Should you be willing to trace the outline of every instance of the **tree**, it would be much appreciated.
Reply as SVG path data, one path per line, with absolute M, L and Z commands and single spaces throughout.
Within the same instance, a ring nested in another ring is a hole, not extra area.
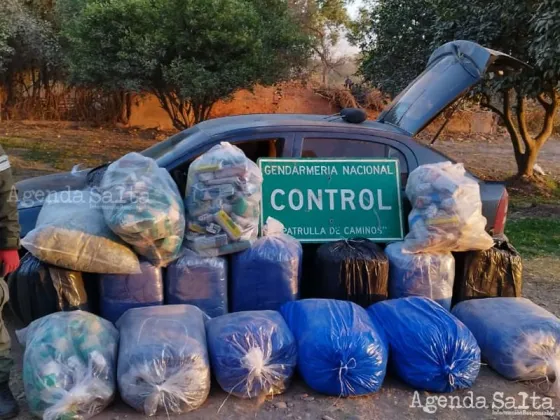
M 251 88 L 256 84 L 267 85 L 290 77 L 294 68 L 304 64 L 308 56 L 308 38 L 300 31 L 285 2 L 278 0 L 87 0 L 84 7 L 74 9 L 75 0 L 60 0 L 61 8 L 73 14 L 74 19 L 64 19 L 63 30 L 69 46 L 69 68 L 72 82 L 88 86 L 101 86 L 111 90 L 121 90 L 137 92 L 150 92 L 156 96 L 176 128 L 183 129 L 208 118 L 213 105 L 219 100 L 227 98 L 240 89 Z
M 470 40 L 490 48 L 508 53 L 534 66 L 533 70 L 491 74 L 476 90 L 482 106 L 492 110 L 502 119 L 512 140 L 519 176 L 532 177 L 539 151 L 553 132 L 554 118 L 559 106 L 558 89 L 560 68 L 560 0 L 502 0 L 498 2 L 483 0 L 471 0 L 467 2 L 458 2 L 454 0 L 370 0 L 369 9 L 362 12 L 362 19 L 353 34 L 364 52 L 360 70 L 366 79 L 390 94 L 395 94 L 423 70 L 430 54 L 434 49 L 446 42 L 458 39 Z M 529 101 L 533 101 L 544 108 L 543 127 L 536 134 L 529 130 L 527 107 Z
M 559 105 L 558 90 L 560 75 L 560 0 L 502 0 L 498 2 L 488 2 L 484 0 L 473 0 L 460 4 L 451 0 L 433 0 L 438 14 L 433 26 L 434 36 L 432 47 L 454 39 L 469 39 L 487 47 L 508 53 L 534 66 L 534 70 L 526 70 L 519 72 L 496 73 L 486 80 L 480 88 L 481 105 L 493 111 L 503 120 L 512 141 L 519 177 L 534 177 L 533 168 L 541 148 L 553 133 L 554 121 Z M 527 106 L 530 99 L 544 108 L 544 116 L 541 129 L 533 134 L 529 128 Z
M 350 19 L 345 8 L 354 0 L 289 0 L 291 9 L 297 17 L 300 25 L 303 29 L 311 38 L 313 51 L 320 61 L 321 67 L 321 78 L 323 85 L 328 85 L 328 75 L 330 71 L 335 70 L 346 63 L 346 57 L 337 57 L 334 51 L 334 48 L 341 38 L 343 34 L 350 25 Z
M 361 10 L 359 18 L 352 25 L 351 41 L 360 47 L 362 55 L 359 71 L 366 81 L 374 85 L 387 94 L 394 96 L 410 83 L 424 68 L 431 53 L 432 29 L 435 18 L 435 13 L 431 0 L 369 0 Z
M 0 84 L 4 86 L 6 91 L 6 99 L 4 104 L 7 110 L 16 102 L 17 98 L 23 96 L 27 98 L 40 99 L 42 93 L 48 96 L 53 83 L 60 79 L 62 72 L 62 52 L 57 35 L 50 23 L 34 13 L 22 0 L 4 0 L 0 5 Z

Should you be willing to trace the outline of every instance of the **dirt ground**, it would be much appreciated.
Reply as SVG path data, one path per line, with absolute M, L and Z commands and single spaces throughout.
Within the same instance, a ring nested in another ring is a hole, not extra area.
M 504 131 L 500 129 L 496 135 L 474 135 L 446 134 L 436 141 L 433 147 L 459 162 L 463 162 L 474 174 L 487 180 L 503 180 L 515 175 L 516 166 L 514 157 L 513 146 Z M 560 181 L 560 138 L 557 136 L 550 139 L 541 150 L 537 163 L 545 173 Z M 420 142 L 428 143 L 431 138 L 424 135 Z
M 313 392 L 297 378 L 287 393 L 270 400 L 258 402 L 230 398 L 215 386 L 203 407 L 196 411 L 176 418 L 201 419 L 292 419 L 300 420 L 411 419 L 426 418 L 475 420 L 513 417 L 493 413 L 491 408 L 479 409 L 455 409 L 436 407 L 436 412 L 428 413 L 429 409 L 413 406 L 414 391 L 390 375 L 379 393 L 368 397 L 345 399 L 324 397 Z M 96 165 L 115 158 L 129 151 L 142 149 L 165 137 L 165 133 L 154 131 L 129 131 L 98 129 L 86 129 L 73 124 L 62 123 L 50 124 L 29 123 L 25 124 L 5 124 L 0 127 L 0 142 L 10 156 L 16 178 L 20 179 L 69 169 L 75 164 Z M 457 160 L 462 161 L 475 173 L 489 179 L 503 179 L 513 174 L 513 154 L 510 143 L 500 136 L 474 138 L 456 137 L 438 140 L 435 147 Z M 524 295 L 560 317 L 560 260 L 556 256 L 524 260 Z M 506 381 L 484 365 L 475 386 L 469 391 L 462 391 L 452 394 L 468 404 L 468 395 L 483 396 L 490 405 L 495 392 L 504 392 L 504 397 L 514 396 L 521 406 L 519 392 L 544 396 L 542 385 Z M 539 162 L 545 171 L 560 179 L 560 140 L 552 139 L 543 149 Z M 32 417 L 27 413 L 21 377 L 22 349 L 14 340 L 13 352 L 16 362 L 12 377 L 12 387 L 23 410 L 18 418 L 25 420 Z M 96 418 L 114 420 L 145 418 L 121 403 L 117 402 Z M 421 392 L 417 395 L 422 405 L 427 405 L 426 397 L 437 395 Z M 8 325 L 12 333 L 18 327 L 7 311 Z M 560 398 L 554 399 L 555 412 L 560 413 Z M 535 415 L 531 418 L 560 418 L 559 413 L 552 416 Z M 526 418 L 528 415 L 520 415 L 515 418 Z M 164 415 L 155 418 L 168 418 Z

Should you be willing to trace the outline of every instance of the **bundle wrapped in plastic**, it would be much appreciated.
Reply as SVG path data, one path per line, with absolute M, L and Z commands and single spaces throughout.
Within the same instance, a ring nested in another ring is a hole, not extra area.
M 552 383 L 551 390 L 556 396 L 560 396 L 560 320 L 554 315 L 525 298 L 498 297 L 498 298 L 475 299 L 462 302 L 454 307 L 452 313 L 468 327 L 476 339 L 482 351 L 482 358 L 498 373 L 511 380 L 528 380 L 543 379 Z
M 167 170 L 159 167 L 155 160 L 136 153 L 129 153 L 109 166 L 102 179 L 100 187 L 104 197 L 103 212 L 108 225 L 114 232 L 133 247 L 136 252 L 157 266 L 165 266 L 177 257 L 183 240 L 185 229 L 185 216 L 182 198 L 176 184 Z
M 285 227 L 274 218 L 269 218 L 263 230 L 263 236 L 256 241 L 250 248 L 240 253 L 233 255 L 232 262 L 231 296 L 232 311 L 263 310 L 278 310 L 283 303 L 299 299 L 299 287 L 302 269 L 302 246 L 296 239 L 283 233 Z
M 388 298 L 389 261 L 380 247 L 367 239 L 354 239 L 322 244 L 317 251 L 315 260 L 314 293 L 315 297 L 334 299 L 349 300 L 365 307 Z
M 172 413 L 179 414 L 194 410 L 204 403 L 210 391 L 210 368 L 206 345 L 206 336 L 204 322 L 204 314 L 196 307 L 189 305 L 167 305 L 169 306 L 139 308 L 128 310 L 119 320 L 117 324 L 121 335 L 119 351 L 119 359 L 117 377 L 121 397 L 128 405 L 148 416 L 154 416 L 159 410 L 168 415 Z
M 468 176 L 462 164 L 454 164 L 450 162 L 422 165 L 411 172 L 406 185 L 406 194 L 414 208 L 409 214 L 409 232 L 405 238 L 405 244 L 404 249 L 410 252 L 442 252 L 476 250 L 484 250 L 492 247 L 492 239 L 485 229 L 487 222 L 486 218 L 482 215 L 482 205 L 479 184 L 475 179 Z
M 451 253 L 409 253 L 404 251 L 402 242 L 388 244 L 385 251 L 390 263 L 389 278 L 389 298 L 396 298 L 415 296 L 422 296 L 432 299 L 450 311 L 452 301 L 455 272 L 455 261 Z
M 388 346 L 382 332 L 370 318 L 365 309 L 351 302 L 322 299 L 310 299 L 293 302 L 289 302 L 282 306 L 281 312 L 296 340 L 298 349 L 298 369 L 304 380 L 312 389 L 324 394 L 343 397 L 363 395 L 375 392 L 380 388 L 385 377 L 388 354 Z
M 167 304 L 187 304 L 196 306 L 210 317 L 214 317 L 226 314 L 228 310 L 228 268 L 227 259 L 223 257 L 202 257 L 188 249 L 184 249 L 179 258 L 167 267 L 165 278 L 165 295 Z
M 115 379 L 118 341 L 118 331 L 111 323 L 90 313 L 81 311 L 55 313 L 36 320 L 25 329 L 17 332 L 19 341 L 25 346 L 23 361 L 23 380 L 26 398 L 31 412 L 35 415 L 46 420 L 73 419 L 84 420 L 95 416 L 111 403 L 116 393 L 116 383 Z
M 414 388 L 436 392 L 447 392 L 471 387 L 478 376 L 480 365 L 480 349 L 474 337 L 465 325 L 435 302 L 424 297 L 409 297 L 380 302 L 367 309 L 376 324 L 382 327 L 389 344 L 391 356 L 391 363 L 399 377 Z
M 80 272 L 129 274 L 139 272 L 139 261 L 135 253 L 116 235 L 112 232 L 105 221 L 101 207 L 101 196 L 88 190 L 54 192 L 47 197 L 38 216 L 36 227 L 23 238 L 21 245 L 41 261 L 60 267 Z
M 39 318 L 60 311 L 83 310 L 89 310 L 88 300 L 81 272 L 80 273 L 46 265 L 28 253 L 21 260 L 20 265 L 16 271 L 10 274 L 8 281 L 10 300 L 10 307 L 18 319 L 26 325 Z
M 188 174 L 185 203 L 187 210 L 188 232 L 186 237 L 188 247 L 201 255 L 211 257 L 239 252 L 248 248 L 257 237 L 260 212 L 262 177 L 261 171 L 255 163 L 248 159 L 240 149 L 225 141 L 215 146 L 198 158 L 190 165 Z
M 297 346 L 293 336 L 281 315 L 275 311 L 245 311 L 247 312 L 234 313 L 214 318 L 207 323 L 208 348 L 214 374 L 222 389 L 229 394 L 235 395 L 241 398 L 252 398 L 283 393 L 288 387 L 296 366 L 297 356 Z
M 100 313 L 102 317 L 114 323 L 129 309 L 141 307 L 164 305 L 164 294 L 163 277 L 161 268 L 157 267 L 146 261 L 142 261 L 140 265 L 141 273 L 137 274 L 123 275 L 113 275 L 109 274 L 101 275 L 99 280 L 100 284 Z
M 454 298 L 455 302 L 476 298 L 499 297 L 520 297 L 522 289 L 522 260 L 520 255 L 514 247 L 504 238 L 494 238 L 494 246 L 488 250 L 480 251 L 471 251 L 459 256 L 457 267 L 457 274 Z

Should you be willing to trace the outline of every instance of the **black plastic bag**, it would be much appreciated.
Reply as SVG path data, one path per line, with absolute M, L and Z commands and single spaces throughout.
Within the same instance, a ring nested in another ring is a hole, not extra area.
M 366 239 L 354 239 L 322 244 L 317 251 L 315 260 L 314 291 L 314 297 L 347 300 L 354 302 L 365 307 L 388 298 L 388 284 L 389 262 L 387 257 L 379 246 Z
M 496 237 L 492 248 L 484 251 L 473 251 L 456 255 L 456 273 L 454 297 L 455 303 L 475 298 L 502 297 L 520 297 L 522 289 L 522 260 L 520 255 L 514 247 L 509 243 L 505 237 Z
M 89 310 L 83 278 L 81 273 L 47 265 L 28 253 L 22 259 L 19 268 L 9 276 L 8 281 L 10 297 L 10 305 L 16 317 L 26 325 L 37 319 L 58 311 Z

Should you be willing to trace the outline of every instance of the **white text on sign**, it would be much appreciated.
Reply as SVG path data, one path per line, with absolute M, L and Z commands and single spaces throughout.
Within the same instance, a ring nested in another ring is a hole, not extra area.
M 320 189 L 316 190 L 308 189 L 303 191 L 299 189 L 292 189 L 288 193 L 281 189 L 276 189 L 272 191 L 270 204 L 273 209 L 277 211 L 281 211 L 285 209 L 287 204 L 291 210 L 298 211 L 302 210 L 309 211 L 316 209 L 321 211 L 325 209 L 332 211 L 336 209 L 338 204 L 340 210 L 355 210 L 358 208 L 365 211 L 374 210 L 377 204 L 376 210 L 383 211 L 392 211 L 392 206 L 383 204 L 383 192 L 380 188 L 376 190 L 376 195 L 373 190 L 367 189 L 362 189 L 358 194 L 350 189 Z

